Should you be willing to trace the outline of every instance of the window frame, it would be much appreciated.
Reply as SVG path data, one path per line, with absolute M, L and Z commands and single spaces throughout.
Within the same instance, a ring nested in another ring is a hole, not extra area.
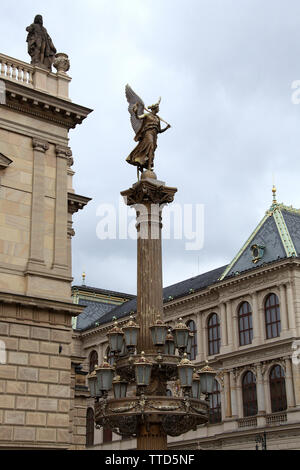
M 210 405 L 209 410 L 209 424 L 214 424 L 221 423 L 222 421 L 221 397 L 221 387 L 218 381 L 215 378 L 214 383 L 214 387 L 213 391 L 209 396 L 209 401 Z
M 98 357 L 99 359 L 98 352 L 96 350 L 92 350 L 89 356 L 89 373 L 93 372 L 95 370 L 95 366 L 99 365 L 98 364 Z
M 266 298 L 264 303 L 265 321 L 266 339 L 271 339 L 280 337 L 281 329 L 281 321 L 280 302 L 278 296 L 274 293 L 270 293 Z M 274 298 L 274 304 L 270 303 L 272 298 Z M 276 331 L 275 336 L 272 332 Z M 273 315 L 275 316 L 275 320 L 273 320 Z M 268 319 L 269 316 L 269 321 Z
M 243 409 L 243 413 L 244 417 L 256 416 L 258 412 L 257 394 L 256 377 L 252 371 L 248 370 L 248 371 L 244 373 L 242 380 L 242 389 Z M 251 382 L 245 383 L 245 379 L 250 376 L 254 379 Z
M 190 329 L 191 333 L 194 335 L 192 340 L 191 353 L 188 355 L 190 360 L 195 360 L 197 356 L 198 352 L 197 335 L 197 329 L 196 322 L 192 319 L 191 319 L 186 322 L 186 326 Z M 194 329 L 193 329 L 190 327 L 191 323 L 194 327 Z
M 208 355 L 210 356 L 215 355 L 220 353 L 221 341 L 221 332 L 219 315 L 214 312 L 209 315 L 207 322 L 207 327 L 208 349 Z M 216 323 L 211 324 L 211 322 L 213 318 L 214 318 L 218 319 Z M 216 337 L 212 336 L 216 335 Z
M 280 412 L 287 410 L 287 403 L 286 386 L 285 373 L 283 368 L 280 364 L 276 364 L 271 367 L 269 373 L 269 377 L 270 397 L 271 407 L 272 413 Z M 280 371 L 280 376 L 276 377 L 272 377 L 273 372 L 277 369 L 281 370 Z M 278 392 L 280 388 L 280 393 Z
M 238 320 L 239 342 L 239 346 L 245 346 L 253 343 L 253 314 L 251 305 L 248 301 L 244 301 L 239 305 L 238 312 Z M 247 306 L 247 311 L 245 311 L 245 306 Z M 241 322 L 243 327 L 241 329 Z M 247 337 L 249 338 L 247 343 Z

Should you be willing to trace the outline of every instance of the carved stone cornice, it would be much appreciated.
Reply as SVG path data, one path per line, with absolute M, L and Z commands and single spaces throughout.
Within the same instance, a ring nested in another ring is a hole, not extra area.
M 0 304 L 20 305 L 24 306 L 35 307 L 38 309 L 46 309 L 55 312 L 60 312 L 69 314 L 73 316 L 77 316 L 84 310 L 84 306 L 78 305 L 71 302 L 67 302 L 47 299 L 36 297 L 10 293 L 4 292 L 0 292 Z
M 78 195 L 74 193 L 68 193 L 68 213 L 73 214 L 84 208 L 92 199 L 87 197 Z
M 42 139 L 34 138 L 33 137 L 32 142 L 33 149 L 44 153 L 49 149 L 49 143 Z
M 48 94 L 7 80 L 3 76 L 6 86 L 6 104 L 1 106 L 3 106 L 43 120 L 51 122 L 68 129 L 75 128 L 77 124 L 81 124 L 82 122 L 92 111 L 91 109 L 75 104 L 70 101 L 55 97 Z

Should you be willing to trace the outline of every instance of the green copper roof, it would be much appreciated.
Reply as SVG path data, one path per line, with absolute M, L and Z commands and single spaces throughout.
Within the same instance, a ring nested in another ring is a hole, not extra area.
M 277 203 L 274 188 L 273 189 L 273 203 L 261 221 L 232 261 L 227 267 L 219 279 L 222 280 L 227 277 L 255 267 L 267 262 L 274 261 L 280 258 L 296 256 L 300 253 L 300 210 L 295 209 L 291 206 L 287 206 Z M 251 247 L 256 246 L 263 249 L 261 258 L 255 259 L 252 254 Z

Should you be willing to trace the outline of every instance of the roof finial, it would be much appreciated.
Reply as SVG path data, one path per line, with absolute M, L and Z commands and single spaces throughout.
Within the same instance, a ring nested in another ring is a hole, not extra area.
M 277 204 L 276 195 L 277 190 L 275 184 L 273 184 L 272 192 L 273 194 L 273 204 Z
M 85 286 L 85 282 L 86 274 L 84 271 L 82 274 L 82 285 Z

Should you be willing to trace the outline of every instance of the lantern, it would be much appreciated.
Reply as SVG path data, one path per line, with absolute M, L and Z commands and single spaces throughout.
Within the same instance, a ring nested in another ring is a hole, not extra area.
M 114 373 L 114 367 L 110 366 L 105 357 L 102 365 L 97 367 L 96 369 L 97 383 L 97 391 L 103 392 L 107 392 L 112 389 L 112 384 Z
M 158 316 L 156 321 L 154 325 L 150 326 L 150 329 L 152 337 L 153 344 L 156 346 L 162 346 L 165 344 L 167 332 L 168 328 L 166 324 L 161 320 L 159 316 Z
M 107 335 L 109 339 L 110 352 L 118 354 L 122 351 L 123 341 L 124 335 L 122 329 L 118 327 L 118 325 L 117 321 L 115 321 L 114 326 L 108 333 Z
M 192 383 L 193 373 L 194 367 L 191 361 L 187 358 L 187 354 L 185 353 L 184 352 L 184 357 L 178 365 L 178 371 L 180 383 L 182 388 L 188 388 L 192 387 Z
M 171 329 L 169 329 L 166 338 L 164 349 L 164 353 L 167 355 L 174 355 L 175 353 L 175 344 L 173 335 L 171 333 Z
M 205 366 L 199 371 L 201 386 L 201 392 L 205 394 L 209 394 L 213 392 L 215 376 L 216 376 L 216 371 L 208 365 L 208 361 L 206 361 L 206 366 Z
M 134 364 L 135 368 L 136 382 L 137 386 L 148 386 L 150 382 L 151 372 L 152 366 L 152 362 L 147 359 L 144 355 L 146 353 L 142 352 L 140 357 L 138 358 Z
M 188 343 L 188 339 L 190 330 L 189 329 L 183 322 L 182 318 L 180 318 L 178 323 L 174 326 L 173 333 L 174 337 L 176 346 L 179 350 L 183 350 L 184 351 L 187 347 Z
M 201 383 L 199 374 L 196 373 L 194 368 L 194 372 L 192 378 L 192 394 L 193 398 L 198 399 L 200 399 L 201 395 Z
M 126 380 L 121 379 L 121 377 L 120 376 L 116 376 L 113 380 L 113 386 L 114 396 L 116 399 L 125 398 L 127 393 L 127 389 L 128 383 Z
M 130 352 L 133 352 L 137 345 L 138 339 L 138 335 L 140 328 L 134 321 L 134 320 L 133 316 L 130 316 L 130 319 L 126 326 L 123 327 L 124 336 L 125 340 L 125 343 L 127 347 Z
M 89 374 L 87 378 L 88 380 L 88 384 L 90 392 L 90 394 L 92 398 L 96 398 L 97 396 L 97 381 L 96 370 L 94 370 Z M 96 369 L 97 366 L 95 366 L 95 369 Z

